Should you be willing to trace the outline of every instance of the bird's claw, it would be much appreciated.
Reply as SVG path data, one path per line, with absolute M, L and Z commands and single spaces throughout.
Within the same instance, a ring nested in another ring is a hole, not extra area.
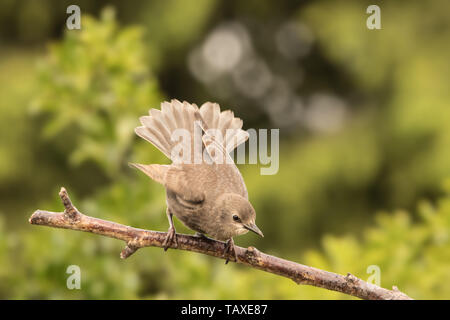
M 236 252 L 234 246 L 234 242 L 232 238 L 226 242 L 226 244 L 225 249 L 223 255 L 224 258 L 226 258 L 225 264 L 229 264 L 228 263 L 231 258 L 234 258 L 235 261 L 237 261 L 237 257 Z
M 170 227 L 167 233 L 167 235 L 163 243 L 163 245 L 164 251 L 168 251 L 166 250 L 171 246 L 172 242 L 174 243 L 176 247 L 178 246 L 176 233 L 175 228 L 171 227 Z

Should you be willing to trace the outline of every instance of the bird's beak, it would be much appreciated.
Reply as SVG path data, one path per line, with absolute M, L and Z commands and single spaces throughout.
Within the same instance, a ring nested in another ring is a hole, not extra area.
M 261 237 L 265 237 L 264 236 L 262 232 L 256 225 L 257 224 L 251 223 L 247 224 L 245 224 L 244 227 L 249 230 L 261 236 Z

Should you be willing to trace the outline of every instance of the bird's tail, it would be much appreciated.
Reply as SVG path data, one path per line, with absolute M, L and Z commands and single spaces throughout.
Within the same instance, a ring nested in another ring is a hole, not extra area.
M 167 172 L 169 169 L 169 165 L 165 165 L 153 164 L 147 165 L 135 163 L 129 163 L 129 166 L 133 167 L 140 170 L 150 177 L 153 180 L 159 183 L 164 185 L 165 181 L 165 176 Z
M 136 134 L 154 145 L 170 159 L 174 162 L 174 156 L 173 152 L 175 147 L 179 146 L 180 142 L 179 130 L 177 134 L 176 129 L 184 129 L 183 132 L 190 135 L 189 140 L 182 140 L 189 145 L 182 146 L 185 148 L 190 148 L 190 159 L 193 160 L 195 156 L 195 152 L 202 152 L 202 148 L 194 148 L 194 135 L 196 128 L 196 120 L 201 118 L 205 126 L 210 129 L 214 129 L 216 137 L 221 135 L 220 139 L 216 139 L 220 142 L 225 150 L 229 153 L 240 144 L 246 141 L 248 137 L 248 133 L 241 129 L 243 124 L 242 120 L 234 116 L 233 112 L 229 110 L 221 112 L 218 104 L 209 102 L 205 103 L 199 108 L 194 104 L 184 103 L 174 99 L 170 102 L 163 102 L 161 105 L 161 110 L 154 109 L 150 109 L 149 116 L 144 116 L 140 118 L 141 126 L 135 129 Z M 203 131 L 200 129 L 200 136 Z

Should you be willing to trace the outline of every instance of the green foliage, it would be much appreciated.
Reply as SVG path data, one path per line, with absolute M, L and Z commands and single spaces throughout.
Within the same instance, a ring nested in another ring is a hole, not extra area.
M 448 195 L 439 201 L 436 208 L 428 202 L 421 202 L 418 209 L 418 217 L 411 216 L 408 212 L 400 211 L 390 214 L 386 213 L 377 215 L 377 226 L 365 230 L 362 242 L 352 236 L 342 237 L 334 237 L 328 236 L 323 239 L 323 254 L 313 250 L 306 254 L 306 261 L 317 267 L 335 271 L 344 274 L 349 271 L 358 276 L 364 278 L 368 277 L 366 267 L 373 265 L 378 266 L 381 271 L 381 285 L 388 288 L 395 284 L 411 296 L 417 299 L 438 299 L 449 296 L 450 292 L 448 285 L 450 278 L 447 271 L 450 258 L 450 198 Z
M 0 55 L 0 95 L 2 98 L 0 101 L 0 136 L 2 137 L 0 145 L 0 181 L 6 181 L 10 182 L 19 178 L 25 177 L 30 173 L 22 170 L 31 164 L 28 160 L 31 156 L 31 150 L 26 148 L 22 141 L 23 137 L 27 137 L 31 128 L 27 124 L 27 118 L 26 111 L 28 99 L 34 91 L 34 87 L 31 85 L 32 75 L 28 70 L 33 70 L 33 55 L 29 53 L 25 53 L 12 49 L 7 51 L 3 51 Z
M 285 144 L 281 149 L 280 158 L 282 162 L 278 174 L 270 176 L 260 176 L 256 168 L 242 168 L 247 185 L 251 191 L 250 198 L 254 203 L 261 226 L 275 224 L 277 228 L 269 229 L 270 236 L 276 237 L 287 252 L 297 249 L 300 242 L 302 247 L 308 247 L 317 242 L 317 236 L 323 233 L 326 226 L 328 232 L 332 231 L 342 233 L 352 230 L 357 230 L 360 226 L 365 224 L 371 208 L 369 200 L 365 195 L 366 188 L 376 176 L 380 163 L 380 152 L 376 137 L 368 128 L 367 120 L 361 118 L 345 131 L 334 136 L 322 137 L 305 142 L 299 147 L 295 144 Z M 329 222 L 324 224 L 324 218 Z
M 77 165 L 87 160 L 94 160 L 112 177 L 117 174 L 123 163 L 134 137 L 137 116 L 149 106 L 158 104 L 161 98 L 155 80 L 146 67 L 145 60 L 145 50 L 142 39 L 142 30 L 136 26 L 119 29 L 114 19 L 114 10 L 103 10 L 101 21 L 97 21 L 90 17 L 83 17 L 83 28 L 78 32 L 67 31 L 64 42 L 51 45 L 49 55 L 41 67 L 40 82 L 40 94 L 33 103 L 36 110 L 48 112 L 50 119 L 43 130 L 46 137 L 57 137 L 61 139 L 69 139 L 71 145 L 67 148 L 70 153 L 70 161 Z M 70 144 L 65 141 L 65 146 Z
M 194 4 L 181 0 L 168 0 L 166 1 L 155 1 L 145 2 L 144 8 L 138 14 L 138 18 L 148 31 L 147 35 L 148 47 L 152 49 L 149 53 L 149 57 L 150 65 L 154 68 L 159 68 L 161 65 L 174 63 L 178 59 L 184 60 L 185 58 L 179 54 L 184 53 L 183 48 L 196 41 L 206 24 L 211 17 L 214 8 L 217 7 L 217 1 L 213 0 L 199 0 Z M 171 59 L 164 58 L 165 55 L 169 55 Z
M 322 49 L 329 59 L 346 70 L 356 84 L 376 101 L 376 96 L 382 96 L 386 99 L 377 103 L 378 116 L 371 119 L 375 122 L 372 128 L 379 137 L 384 156 L 384 186 L 388 191 L 390 204 L 405 206 L 413 202 L 415 197 L 426 190 L 438 189 L 438 182 L 444 177 L 450 175 L 450 168 L 448 160 L 450 156 L 448 145 L 450 140 L 450 109 L 448 109 L 450 73 L 442 71 L 448 69 L 448 60 L 450 27 L 444 13 L 450 9 L 448 1 L 434 0 L 431 8 L 423 3 L 410 4 L 404 1 L 389 2 L 382 5 L 382 30 L 372 31 L 363 27 L 367 16 L 361 14 L 367 6 L 361 5 L 360 1 L 321 1 L 301 12 L 301 17 L 305 18 L 316 31 Z M 424 10 L 430 10 L 428 15 L 423 14 Z

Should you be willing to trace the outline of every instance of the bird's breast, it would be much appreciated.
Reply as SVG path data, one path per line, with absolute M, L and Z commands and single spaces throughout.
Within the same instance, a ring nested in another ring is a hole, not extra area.
M 167 194 L 167 204 L 170 212 L 174 215 L 187 227 L 195 231 L 202 233 L 206 233 L 204 226 L 206 217 L 205 218 L 204 210 L 205 202 L 198 203 L 187 201 L 180 196 L 172 192 L 168 191 Z

